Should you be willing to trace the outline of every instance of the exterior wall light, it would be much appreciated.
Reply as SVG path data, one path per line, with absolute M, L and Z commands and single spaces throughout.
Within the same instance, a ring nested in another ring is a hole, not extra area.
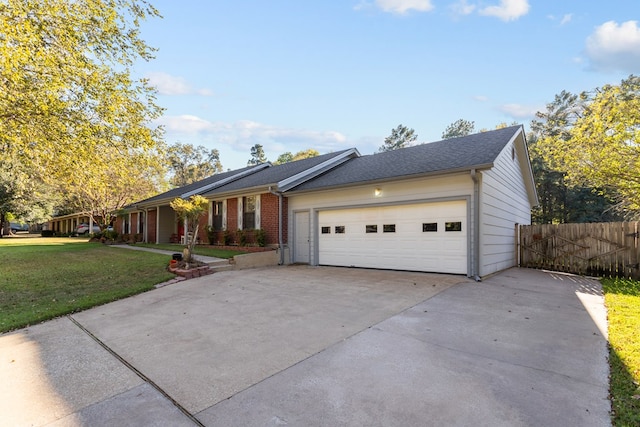
M 374 196 L 377 197 L 381 196 L 382 195 L 382 191 L 381 188 L 375 188 L 374 192 Z

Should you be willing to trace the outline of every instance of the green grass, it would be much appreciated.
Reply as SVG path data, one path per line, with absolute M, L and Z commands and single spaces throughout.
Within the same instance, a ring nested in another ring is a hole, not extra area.
M 640 426 L 640 282 L 623 279 L 608 278 L 602 280 L 608 314 L 610 353 L 609 357 L 610 369 L 610 390 L 613 414 L 612 421 L 614 426 Z
M 228 259 L 236 255 L 247 253 L 244 251 L 224 250 L 213 247 L 207 246 L 196 245 L 194 249 L 194 254 L 199 255 Z M 173 251 L 181 254 L 185 246 L 178 244 L 164 244 L 142 243 L 136 243 L 136 246 L 140 246 L 163 250 Z
M 154 285 L 175 277 L 165 269 L 168 259 L 166 255 L 110 248 L 98 243 L 88 243 L 86 238 L 45 238 L 12 237 L 0 239 L 0 332 L 4 332 L 116 300 L 152 289 Z

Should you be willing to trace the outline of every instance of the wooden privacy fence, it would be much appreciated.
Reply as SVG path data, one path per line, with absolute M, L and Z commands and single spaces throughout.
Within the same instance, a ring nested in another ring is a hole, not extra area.
M 551 224 L 519 226 L 519 243 L 518 247 L 520 267 L 539 268 L 585 275 L 622 277 L 640 280 L 640 251 L 639 240 L 640 222 L 617 222 L 613 223 Z

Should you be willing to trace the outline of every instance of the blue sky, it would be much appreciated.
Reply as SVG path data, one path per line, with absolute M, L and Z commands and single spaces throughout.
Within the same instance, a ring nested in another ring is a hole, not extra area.
M 254 143 L 262 144 L 269 160 L 275 160 L 280 154 L 313 148 L 322 153 L 355 147 L 363 154 L 373 154 L 397 125 L 403 124 L 416 130 L 419 143 L 439 140 L 447 125 L 461 118 L 474 121 L 477 129 L 491 129 L 501 122 L 529 124 L 534 115 L 564 89 L 576 93 L 617 82 L 631 74 L 640 74 L 640 5 L 637 0 L 583 1 L 487 0 L 336 0 L 313 1 L 265 0 L 150 0 L 164 17 L 143 23 L 142 38 L 158 50 L 155 61 L 136 64 L 135 74 L 146 77 L 158 88 L 158 103 L 167 110 L 159 121 L 164 127 L 168 144 L 178 141 L 218 149 L 224 169 L 234 169 L 245 166 Z

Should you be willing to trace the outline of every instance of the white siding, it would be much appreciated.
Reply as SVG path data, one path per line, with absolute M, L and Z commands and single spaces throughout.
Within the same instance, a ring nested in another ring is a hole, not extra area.
M 289 196 L 288 202 L 289 216 L 289 241 L 293 242 L 294 235 L 293 211 L 310 210 L 312 214 L 310 219 L 311 223 L 310 245 L 311 249 L 310 262 L 313 266 L 318 264 L 318 211 L 330 209 L 390 205 L 406 203 L 451 200 L 469 200 L 473 192 L 473 182 L 468 172 L 444 177 L 419 179 L 382 183 L 372 183 L 350 188 L 316 192 Z M 380 189 L 380 195 L 375 195 L 375 189 Z
M 519 154 L 520 150 L 516 150 L 513 142 L 506 146 L 496 160 L 492 169 L 481 173 L 480 214 L 480 275 L 484 276 L 514 266 L 517 262 L 515 252 L 515 224 L 531 224 L 531 205 L 529 201 L 520 162 Z

